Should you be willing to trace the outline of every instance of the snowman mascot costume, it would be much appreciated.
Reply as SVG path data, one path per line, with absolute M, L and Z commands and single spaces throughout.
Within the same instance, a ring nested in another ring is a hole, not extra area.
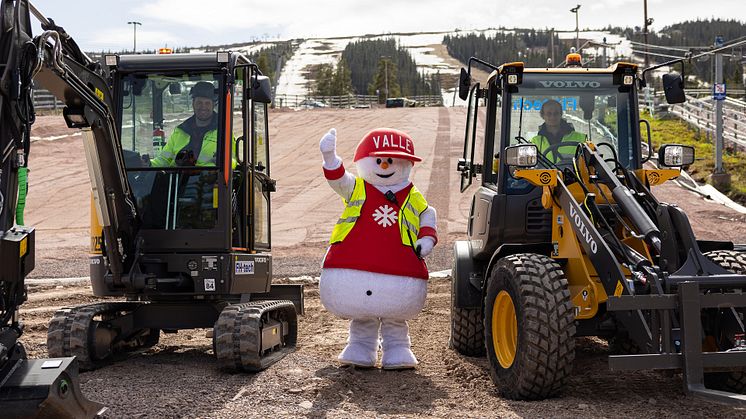
M 408 135 L 398 130 L 382 128 L 369 132 L 359 143 L 354 156 L 358 177 L 345 170 L 341 159 L 336 153 L 336 130 L 332 129 L 320 139 L 324 174 L 331 188 L 344 199 L 345 209 L 333 229 L 329 248 L 324 259 L 320 282 L 320 299 L 325 308 L 335 315 L 350 320 L 348 343 L 338 357 L 340 363 L 362 367 L 374 367 L 377 361 L 379 345 L 383 352 L 381 362 L 383 369 L 403 369 L 414 368 L 418 362 L 412 351 L 407 320 L 415 318 L 424 306 L 427 290 L 428 271 L 423 258 L 431 253 L 437 241 L 435 209 L 429 206 L 422 195 L 408 179 L 414 163 L 422 160 L 414 154 L 414 144 Z

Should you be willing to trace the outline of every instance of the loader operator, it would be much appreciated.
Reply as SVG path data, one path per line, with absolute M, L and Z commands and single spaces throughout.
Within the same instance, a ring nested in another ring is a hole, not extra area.
M 539 152 L 543 154 L 554 163 L 559 163 L 562 159 L 562 155 L 569 156 L 574 155 L 577 143 L 581 143 L 585 141 L 586 136 L 579 132 L 575 131 L 573 126 L 562 118 L 562 105 L 554 99 L 550 99 L 543 104 L 539 114 L 545 122 L 539 128 L 538 134 L 530 140 L 537 146 Z M 550 150 L 551 147 L 561 143 L 573 143 L 565 145 Z
M 215 166 L 216 158 L 218 118 L 214 108 L 216 97 L 214 85 L 206 81 L 200 81 L 191 88 L 192 104 L 194 115 L 176 127 L 161 151 L 151 162 L 151 166 Z

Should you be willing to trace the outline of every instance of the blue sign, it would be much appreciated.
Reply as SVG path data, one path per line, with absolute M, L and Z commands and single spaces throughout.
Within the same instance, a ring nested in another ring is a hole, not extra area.
M 725 100 L 726 96 L 726 84 L 724 83 L 715 83 L 713 89 L 713 99 L 716 100 Z

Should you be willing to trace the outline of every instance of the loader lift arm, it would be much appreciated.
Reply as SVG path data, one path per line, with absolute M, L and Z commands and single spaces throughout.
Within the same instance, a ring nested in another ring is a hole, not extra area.
M 746 276 L 729 272 L 706 257 L 700 250 L 687 217 L 679 207 L 657 202 L 646 185 L 635 174 L 618 165 L 613 171 L 592 144 L 579 144 L 576 156 L 576 166 L 586 170 L 565 173 L 569 183 L 579 182 L 588 197 L 581 207 L 559 175 L 552 193 L 570 219 L 570 224 L 597 272 L 608 296 L 607 308 L 620 321 L 641 350 L 642 354 L 610 356 L 611 370 L 648 369 L 683 369 L 685 390 L 694 394 L 728 403 L 745 403 L 746 396 L 705 387 L 705 372 L 742 366 L 746 357 L 741 343 L 735 342 L 734 349 L 704 352 L 702 342 L 706 341 L 702 325 L 706 317 L 703 310 L 723 310 L 721 315 L 731 319 L 737 334 L 746 332 L 736 309 L 746 308 L 746 298 L 739 292 L 730 291 L 746 286 Z M 644 240 L 650 248 L 652 260 L 620 241 L 596 203 L 596 195 L 591 189 L 599 194 L 629 234 Z M 632 276 L 625 277 L 619 266 L 628 268 Z M 611 190 L 611 197 L 606 197 L 600 184 Z M 662 255 L 669 255 L 673 260 L 668 262 Z M 684 255 L 676 259 L 671 255 Z

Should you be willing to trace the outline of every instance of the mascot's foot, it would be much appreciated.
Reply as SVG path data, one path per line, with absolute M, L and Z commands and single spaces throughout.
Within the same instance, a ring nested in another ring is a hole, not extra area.
M 382 319 L 381 324 L 382 346 L 383 353 L 382 358 L 382 368 L 386 370 L 393 370 L 410 369 L 415 368 L 418 362 L 415 356 L 411 350 L 411 341 L 408 332 L 408 326 L 406 321 L 394 319 Z
M 347 345 L 337 358 L 342 364 L 365 368 L 371 368 L 375 366 L 377 358 L 377 346 L 372 349 L 367 345 L 361 343 L 355 342 Z
M 382 368 L 386 370 L 393 370 L 412 369 L 417 366 L 418 362 L 415 356 L 409 347 L 405 346 L 397 346 L 392 348 L 388 348 L 384 350 L 382 358 Z

